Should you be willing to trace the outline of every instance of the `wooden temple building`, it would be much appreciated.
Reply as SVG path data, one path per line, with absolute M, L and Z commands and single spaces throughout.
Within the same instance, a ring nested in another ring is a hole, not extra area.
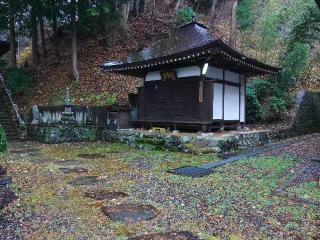
M 245 109 L 246 105 L 246 79 L 255 75 L 278 74 L 281 69 L 263 63 L 244 55 L 230 47 L 220 39 L 215 38 L 209 34 L 205 26 L 197 22 L 193 22 L 180 27 L 167 39 L 163 39 L 150 48 L 146 48 L 139 52 L 128 56 L 128 58 L 105 63 L 101 67 L 106 71 L 140 77 L 144 79 L 144 85 L 138 89 L 136 108 L 138 114 L 131 119 L 135 126 L 150 127 L 171 127 L 177 129 L 199 129 L 203 131 L 209 131 L 214 128 L 220 128 L 226 125 L 231 126 L 239 126 L 246 123 Z

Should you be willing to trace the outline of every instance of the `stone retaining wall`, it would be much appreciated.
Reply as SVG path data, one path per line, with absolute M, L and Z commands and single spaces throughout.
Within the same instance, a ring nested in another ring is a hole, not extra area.
M 98 140 L 98 131 L 96 127 L 92 126 L 65 126 L 61 125 L 51 126 L 44 126 L 39 125 L 35 126 L 28 126 L 28 137 L 32 140 L 50 144 L 62 143 L 73 142 L 87 142 L 94 141 Z
M 208 134 L 204 134 L 197 136 L 179 136 L 170 134 L 166 135 L 161 135 L 148 132 L 141 132 L 125 130 L 117 131 L 105 130 L 102 135 L 103 139 L 108 142 L 117 142 L 124 143 L 130 146 L 138 148 L 151 150 L 152 149 L 166 149 L 178 151 L 195 153 L 218 152 L 224 152 L 233 151 L 239 149 L 245 149 L 260 146 L 273 141 L 273 134 L 265 131 L 259 132 L 245 132 L 223 137 L 218 137 Z

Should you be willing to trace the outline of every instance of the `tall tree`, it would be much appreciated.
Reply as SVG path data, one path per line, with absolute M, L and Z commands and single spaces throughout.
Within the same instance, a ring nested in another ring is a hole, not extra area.
M 50 15 L 52 23 L 53 34 L 54 50 L 55 55 L 57 60 L 59 60 L 59 47 L 58 30 L 58 10 L 58 5 L 57 0 L 50 0 Z
M 320 9 L 320 0 L 315 0 L 316 3 L 319 9 Z
M 16 68 L 17 66 L 17 59 L 16 54 L 17 56 L 16 49 L 16 39 L 15 20 L 15 8 L 14 1 L 9 1 L 9 21 L 10 39 L 10 46 L 9 63 L 9 67 L 12 68 Z
M 177 0 L 175 5 L 175 9 L 178 10 L 179 8 L 183 8 L 183 7 L 187 6 L 187 1 L 185 0 Z
M 78 61 L 77 42 L 77 29 L 76 24 L 77 8 L 77 4 L 76 0 L 71 0 L 71 24 L 72 42 L 72 62 L 73 76 L 75 80 L 75 81 L 79 82 L 79 78 Z
M 38 21 L 37 15 L 38 13 L 38 1 L 34 0 L 31 0 L 31 24 L 32 42 L 32 61 L 35 65 L 39 63 L 39 58 L 38 41 L 38 27 L 37 29 Z
M 131 3 L 127 2 L 123 2 L 121 6 L 122 10 L 122 25 L 124 29 L 127 29 L 128 27 L 128 22 L 129 16 L 130 6 L 129 4 Z
M 236 48 L 236 34 L 237 34 L 236 30 L 237 22 L 236 20 L 238 0 L 234 0 L 232 7 L 231 20 L 230 37 L 230 45 L 232 48 Z
M 44 25 L 45 9 L 45 5 L 44 7 L 43 2 L 40 2 L 39 5 L 39 26 L 40 34 L 41 46 L 41 50 L 43 57 L 47 57 L 46 43 L 45 38 Z

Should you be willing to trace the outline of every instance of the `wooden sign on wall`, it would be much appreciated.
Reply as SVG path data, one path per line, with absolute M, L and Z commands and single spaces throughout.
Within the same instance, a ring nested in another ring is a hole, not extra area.
M 172 80 L 176 80 L 177 79 L 177 75 L 175 71 L 162 71 L 161 73 L 160 71 L 161 77 L 161 79 L 164 81 Z

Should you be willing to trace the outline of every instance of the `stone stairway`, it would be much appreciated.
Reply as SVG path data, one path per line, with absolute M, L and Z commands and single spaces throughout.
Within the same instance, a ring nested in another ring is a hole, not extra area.
M 8 140 L 10 141 L 19 139 L 19 131 L 18 126 L 16 122 L 13 118 L 13 114 L 12 114 L 7 101 L 5 97 L 7 97 L 6 96 L 3 89 L 0 89 L 0 123 L 4 130 Z

